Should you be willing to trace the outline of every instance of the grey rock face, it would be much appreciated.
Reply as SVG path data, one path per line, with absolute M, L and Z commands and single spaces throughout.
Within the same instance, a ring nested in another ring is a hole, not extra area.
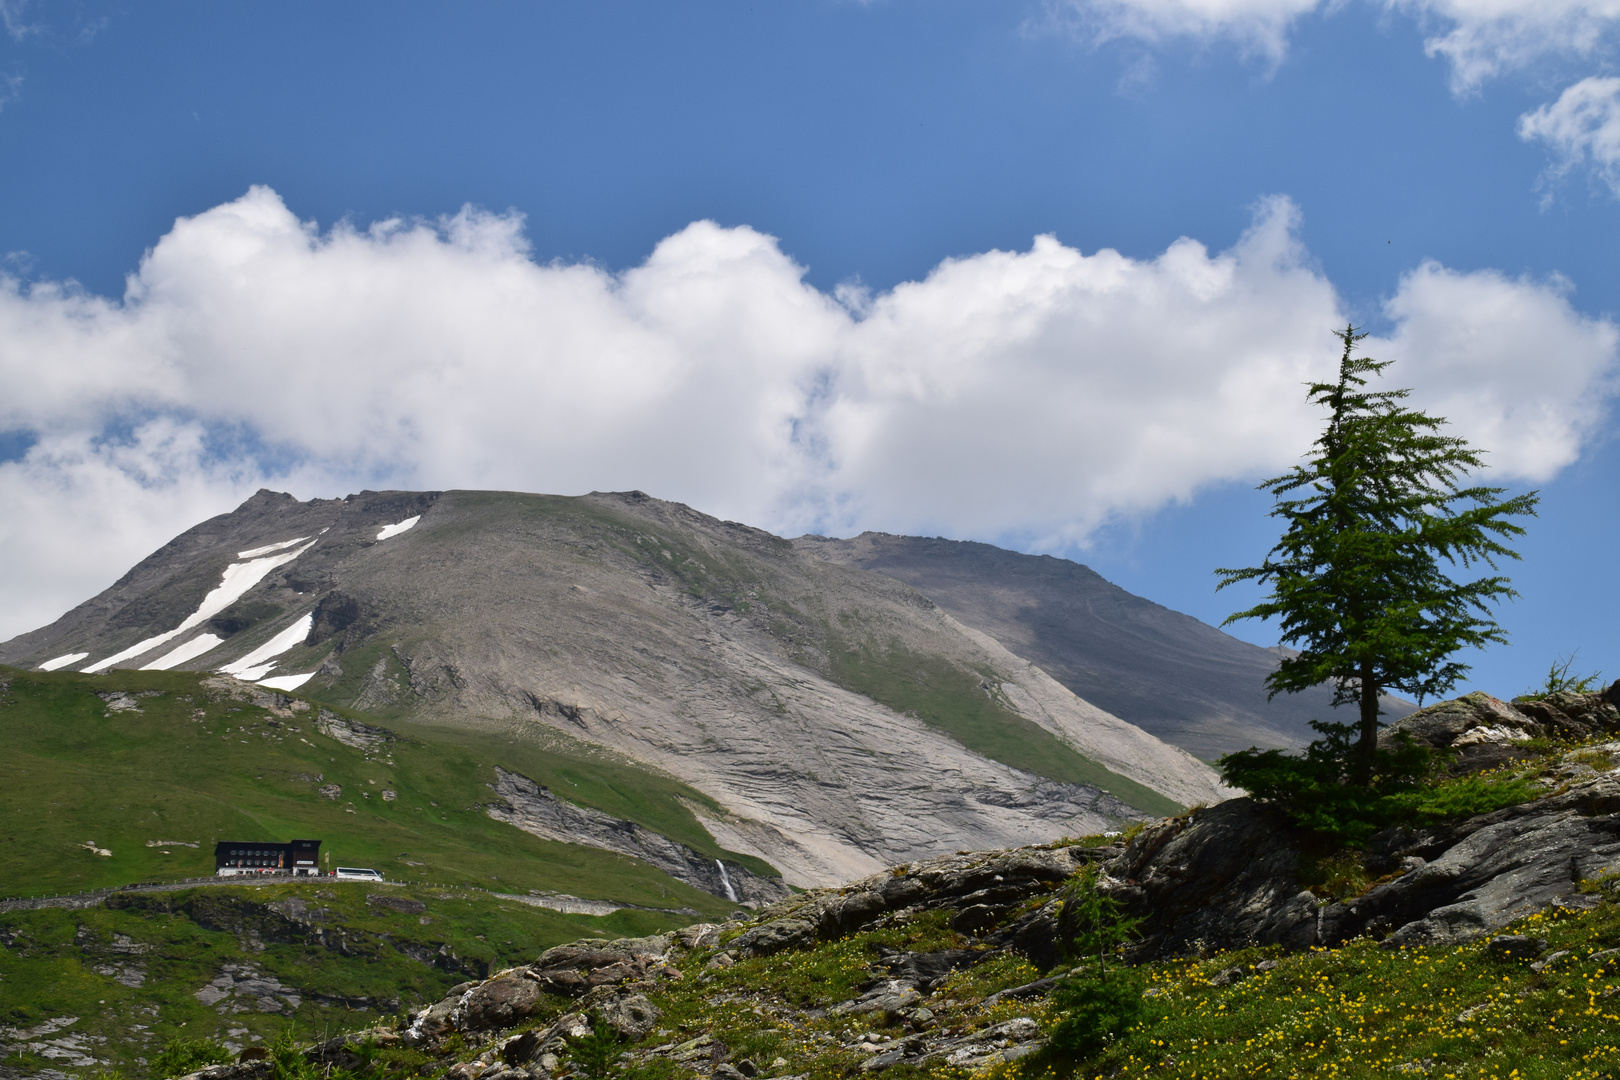
M 461 1014 L 456 1025 L 460 1030 L 475 1031 L 513 1026 L 529 1017 L 536 1009 L 542 999 L 542 988 L 536 981 L 518 974 L 505 974 L 481 984 L 469 992 L 461 1002 Z
M 661 937 L 649 939 L 620 939 L 611 943 L 583 942 L 555 947 L 545 951 L 523 974 L 547 992 L 561 996 L 580 997 L 596 987 L 615 985 L 630 979 L 641 978 L 660 967 L 662 953 L 669 947 L 669 938 Z
M 1278 944 L 1293 949 L 1334 945 L 1365 933 L 1382 938 L 1390 945 L 1450 943 L 1494 931 L 1521 917 L 1553 906 L 1588 907 L 1595 899 L 1578 892 L 1578 883 L 1620 866 L 1620 776 L 1612 773 L 1572 785 L 1563 793 L 1428 831 L 1393 830 L 1374 838 L 1373 849 L 1390 867 L 1410 858 L 1411 869 L 1348 903 L 1321 902 L 1300 884 L 1300 837 L 1277 814 L 1245 798 L 1151 826 L 1106 866 L 1113 894 L 1144 919 L 1141 956 L 1172 956 L 1256 944 Z
M 340 716 L 326 709 L 319 709 L 314 722 L 318 730 L 344 744 L 363 751 L 372 751 L 385 747 L 387 743 L 397 741 L 397 735 L 391 730 Z
M 583 1005 L 628 1038 L 639 1039 L 657 1022 L 659 1012 L 644 995 L 619 989 L 623 984 L 667 973 L 661 960 L 674 940 L 668 934 L 647 938 L 575 943 L 546 950 L 532 965 L 500 972 L 484 981 L 457 985 L 440 1001 L 414 1014 L 401 1034 L 411 1046 L 433 1046 L 454 1032 L 476 1033 L 514 1026 L 531 1017 L 547 994 L 585 999 Z M 590 1022 L 583 1010 L 568 1013 L 546 1029 L 527 1031 L 502 1043 L 495 1056 L 513 1067 L 557 1056 L 568 1039 L 590 1034 Z
M 1298 837 L 1281 816 L 1245 798 L 1197 812 L 1189 817 L 1161 821 L 1140 832 L 1120 855 L 1106 864 L 1107 873 L 1117 882 L 1112 893 L 1145 919 L 1140 949 L 1146 955 L 1174 955 L 1253 942 L 1300 948 L 1316 943 L 1316 901 L 1299 883 Z
M 892 1024 L 921 1003 L 922 996 L 915 985 L 905 980 L 892 979 L 881 982 L 878 986 L 868 990 L 856 999 L 836 1005 L 829 1012 L 853 1015 L 875 1014 L 881 1018 L 881 1024 Z
M 641 825 L 562 800 L 528 778 L 497 767 L 494 789 L 502 801 L 485 806 L 488 815 L 543 838 L 593 846 L 639 858 L 655 866 L 676 879 L 717 896 L 752 905 L 773 902 L 792 893 L 779 879 L 760 877 L 735 861 L 718 862 Z
M 922 991 L 931 991 L 954 971 L 971 966 L 983 957 L 982 952 L 965 949 L 947 949 L 926 953 L 896 950 L 880 952 L 879 964 L 886 969 L 896 978 L 912 984 Z
M 599 1008 L 598 1014 L 602 1021 L 624 1038 L 631 1041 L 638 1041 L 653 1029 L 661 1014 L 643 994 L 634 994 L 617 998 Z
M 1067 879 L 1095 853 L 1078 847 L 1017 849 L 1012 851 L 964 853 L 897 867 L 836 890 L 816 890 L 765 909 L 766 922 L 739 935 L 729 947 L 740 954 L 762 956 L 835 938 L 872 924 L 892 911 L 946 908 L 959 912 L 979 908 L 994 909 L 1003 917 L 1029 897 Z
M 180 1078 L 180 1080 L 268 1080 L 274 1073 L 273 1063 L 267 1060 L 251 1060 L 220 1065 L 210 1066 Z
M 720 928 L 717 924 L 707 923 L 698 923 L 681 928 L 674 932 L 675 939 L 686 949 L 711 948 L 719 944 L 720 938 Z
M 1551 737 L 1580 739 L 1620 730 L 1620 680 L 1602 693 L 1559 692 L 1540 700 L 1510 703 L 1479 692 L 1436 704 L 1405 717 L 1379 732 L 1380 747 L 1389 748 L 1405 737 L 1420 745 L 1455 752 L 1457 771 L 1478 771 L 1512 759 L 1514 745 L 1536 738 Z
M 1352 903 L 1334 905 L 1322 911 L 1320 937 L 1326 941 L 1342 940 L 1358 933 L 1388 931 L 1390 944 L 1444 944 L 1496 930 L 1517 918 L 1552 906 L 1587 907 L 1596 899 L 1579 893 L 1578 884 L 1620 864 L 1620 778 L 1610 775 L 1578 785 L 1558 795 L 1475 818 L 1451 829 L 1447 849 L 1420 867 L 1374 889 Z

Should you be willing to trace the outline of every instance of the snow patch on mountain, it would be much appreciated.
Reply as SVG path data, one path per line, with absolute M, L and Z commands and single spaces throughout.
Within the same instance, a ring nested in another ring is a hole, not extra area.
M 243 551 L 238 552 L 238 558 L 247 559 L 254 559 L 274 552 L 283 550 L 311 538 L 304 536 Z
M 224 571 L 221 584 L 206 595 L 196 611 L 173 630 L 146 639 L 124 650 L 81 670 L 87 673 L 96 673 L 156 649 L 224 610 L 256 585 L 273 570 L 294 560 L 317 542 L 312 540 L 299 547 L 269 557 L 231 564 Z
M 87 658 L 90 654 L 85 652 L 67 654 L 48 660 L 38 665 L 38 669 L 44 671 L 53 671 Z
M 385 526 L 378 532 L 376 539 L 380 541 L 402 533 L 413 527 L 420 519 L 421 515 L 416 515 L 395 524 Z
M 272 639 L 243 657 L 218 669 L 222 673 L 232 675 L 244 681 L 257 682 L 264 678 L 276 665 L 275 658 L 302 642 L 308 635 L 313 625 L 313 613 L 309 613 L 277 634 Z
M 306 674 L 277 676 L 260 680 L 257 685 L 283 691 L 294 691 L 314 676 L 317 672 L 310 672 Z
M 187 661 L 205 654 L 223 642 L 223 638 L 210 633 L 205 633 L 179 646 L 155 660 L 142 666 L 141 670 L 169 670 Z

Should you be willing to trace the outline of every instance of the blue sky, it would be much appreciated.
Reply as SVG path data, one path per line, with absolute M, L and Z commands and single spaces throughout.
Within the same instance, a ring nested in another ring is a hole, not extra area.
M 1215 622 L 1244 598 L 1212 594 L 1212 567 L 1257 560 L 1275 534 L 1251 485 L 1303 450 L 1313 419 L 1284 400 L 1335 355 L 1328 329 L 1341 316 L 1366 325 L 1421 398 L 1495 455 L 1502 482 L 1546 494 L 1514 575 L 1525 596 L 1501 612 L 1516 644 L 1484 659 L 1475 685 L 1504 695 L 1522 690 L 1559 654 L 1620 676 L 1613 561 L 1617 452 L 1605 437 L 1615 370 L 1620 83 L 1609 78 L 1615 13 L 1601 0 L 1313 4 L 1310 0 L 628 4 L 0 3 L 0 244 L 8 286 L 0 317 L 0 493 L 15 509 L 0 526 L 0 635 L 32 628 L 104 586 L 175 532 L 266 484 L 312 497 L 383 484 L 579 490 L 633 486 L 778 530 L 937 532 L 1072 555 L 1138 593 Z

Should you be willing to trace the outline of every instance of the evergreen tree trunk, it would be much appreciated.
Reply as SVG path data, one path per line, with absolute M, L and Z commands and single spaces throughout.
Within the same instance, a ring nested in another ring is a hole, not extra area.
M 1379 725 L 1379 687 L 1376 682 L 1372 660 L 1363 660 L 1360 665 L 1359 676 L 1359 735 L 1355 755 L 1354 782 L 1363 788 L 1370 787 L 1373 779 L 1377 736 Z

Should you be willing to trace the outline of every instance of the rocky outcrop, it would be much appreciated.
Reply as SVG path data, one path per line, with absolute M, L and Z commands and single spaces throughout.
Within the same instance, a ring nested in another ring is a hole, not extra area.
M 538 981 L 523 974 L 504 973 L 479 985 L 467 993 L 460 1003 L 460 1022 L 456 1026 L 462 1030 L 475 1031 L 514 1026 L 529 1018 L 539 1005 L 542 995 L 549 987 L 543 988 Z
M 546 951 L 523 974 L 549 992 L 561 996 L 579 997 L 598 987 L 647 977 L 660 971 L 671 942 L 669 934 L 648 938 L 620 939 L 609 944 L 583 942 L 555 947 Z
M 387 744 L 396 741 L 399 737 L 392 730 L 339 715 L 322 707 L 317 714 L 315 724 L 320 732 L 352 748 L 367 752 L 386 748 Z
M 266 1059 L 257 1059 L 212 1066 L 184 1075 L 178 1080 L 269 1080 L 274 1074 L 274 1067 L 272 1062 Z
M 489 816 L 542 838 L 606 849 L 641 859 L 679 880 L 713 895 L 750 906 L 770 903 L 792 894 L 782 880 L 757 875 L 734 860 L 715 860 L 636 823 L 566 801 L 526 777 L 497 767 L 494 788 L 501 801 L 485 806 Z
M 1453 772 L 1477 771 L 1529 756 L 1518 744 L 1541 738 L 1585 739 L 1602 734 L 1620 732 L 1620 680 L 1601 693 L 1558 692 L 1539 699 L 1506 702 L 1479 691 L 1422 709 L 1391 724 L 1379 733 L 1380 747 L 1391 748 L 1404 738 L 1432 749 L 1450 752 Z
M 660 1014 L 639 988 L 649 988 L 659 979 L 681 979 L 680 973 L 663 962 L 677 940 L 672 934 L 643 938 L 577 942 L 546 950 L 532 965 L 505 970 L 481 982 L 459 984 L 437 1003 L 412 1014 L 399 1037 L 412 1046 L 433 1049 L 454 1032 L 472 1036 L 522 1025 L 556 997 L 580 999 L 592 1017 L 616 1031 L 624 1039 L 644 1038 Z M 463 1080 L 486 1076 L 496 1080 L 510 1071 L 514 1080 L 550 1075 L 570 1042 L 590 1035 L 593 1023 L 583 1009 L 566 1013 L 546 1027 L 535 1027 L 493 1044 L 479 1059 L 454 1066 L 448 1075 Z
M 1246 798 L 1234 800 L 1182 817 L 1160 821 L 1140 831 L 1117 857 L 1105 864 L 1113 895 L 1143 921 L 1135 952 L 1142 957 L 1177 955 L 1258 943 L 1301 948 L 1315 943 L 1316 898 L 1300 884 L 1300 836 L 1281 815 Z
M 759 949 L 763 940 L 781 941 L 785 935 L 753 933 L 817 911 L 828 917 L 826 932 L 893 925 L 943 907 L 958 912 L 985 906 L 994 897 L 1004 916 L 1014 915 L 1019 898 L 1051 894 L 1090 853 L 1072 847 L 971 853 L 893 869 L 888 890 L 878 878 L 756 916 L 751 924 L 701 924 L 649 938 L 577 942 L 546 950 L 532 964 L 454 987 L 442 1001 L 412 1015 L 402 1032 L 359 1033 L 317 1049 L 322 1061 L 337 1062 L 364 1036 L 395 1038 L 434 1053 L 456 1032 L 481 1051 L 447 1070 L 448 1080 L 543 1080 L 560 1072 L 575 1045 L 605 1025 L 629 1047 L 653 1034 L 661 1013 L 651 999 L 691 975 L 734 965 L 734 957 Z M 925 1001 L 952 973 L 1004 952 L 994 947 L 916 952 L 881 946 L 876 966 L 886 973 L 859 985 L 853 997 L 804 1012 L 801 1019 L 846 1016 L 854 1022 L 841 1049 L 861 1056 L 860 1071 L 874 1073 L 899 1065 L 941 1065 L 971 1069 L 1026 1056 L 1040 1045 L 1041 1026 L 1030 1017 L 990 1018 L 978 1026 L 939 1025 Z M 737 1054 L 711 1032 L 626 1051 L 626 1058 L 638 1065 L 661 1063 L 728 1080 L 765 1075 L 759 1066 Z M 1016 987 L 1003 996 L 1011 1000 L 1046 992 L 1053 979 L 1034 987 Z M 867 1029 L 903 1027 L 900 1037 Z M 556 1015 L 557 998 L 569 999 L 564 1013 Z M 744 933 L 725 944 L 722 937 L 741 929 Z M 537 1014 L 556 1019 L 535 1023 Z
M 345 926 L 330 919 L 323 909 L 311 908 L 299 897 L 266 903 L 232 895 L 215 895 L 205 890 L 182 892 L 117 892 L 103 899 L 108 909 L 182 914 L 201 927 L 232 933 L 248 952 L 261 952 L 271 944 L 292 944 L 324 949 L 361 960 L 390 950 L 451 974 L 485 975 L 488 966 L 481 961 L 461 957 L 446 943 L 435 941 L 414 941 Z
M 1372 837 L 1365 855 L 1365 870 L 1381 881 L 1361 896 L 1339 904 L 1317 897 L 1302 882 L 1306 853 L 1320 848 L 1276 811 L 1244 798 L 1147 826 L 1106 867 L 1111 892 L 1144 920 L 1135 953 L 1142 958 L 1183 955 L 1256 944 L 1301 948 L 1334 945 L 1365 934 L 1395 945 L 1459 941 L 1489 933 L 1526 914 L 1556 906 L 1586 907 L 1594 901 L 1578 889 L 1579 883 L 1620 867 L 1620 749 L 1619 743 L 1589 745 L 1554 764 L 1543 780 L 1556 788 L 1544 798 L 1444 826 L 1390 828 Z M 1425 746 L 1455 752 L 1454 769 L 1498 763 L 1520 743 L 1551 736 L 1583 738 L 1620 730 L 1619 684 L 1602 694 L 1557 694 L 1540 701 L 1511 704 L 1477 693 L 1419 711 L 1384 732 L 1386 744 L 1404 734 Z
M 762 911 L 762 922 L 737 937 L 729 947 L 740 955 L 764 956 L 792 948 L 802 948 L 877 924 L 885 917 L 943 908 L 952 910 L 952 927 L 971 933 L 991 928 L 1030 898 L 1053 890 L 1086 862 L 1097 857 L 1095 849 L 1047 845 L 996 852 L 968 852 L 899 866 L 836 890 L 815 890 Z
M 1609 773 L 1532 803 L 1507 808 L 1432 834 L 1413 834 L 1409 844 L 1389 844 L 1411 869 L 1351 902 L 1326 906 L 1318 916 L 1317 942 L 1330 945 L 1364 933 L 1385 937 L 1389 944 L 1446 944 L 1494 931 L 1523 916 L 1552 907 L 1581 908 L 1595 905 L 1596 897 L 1580 893 L 1579 883 L 1620 867 L 1620 776 Z

